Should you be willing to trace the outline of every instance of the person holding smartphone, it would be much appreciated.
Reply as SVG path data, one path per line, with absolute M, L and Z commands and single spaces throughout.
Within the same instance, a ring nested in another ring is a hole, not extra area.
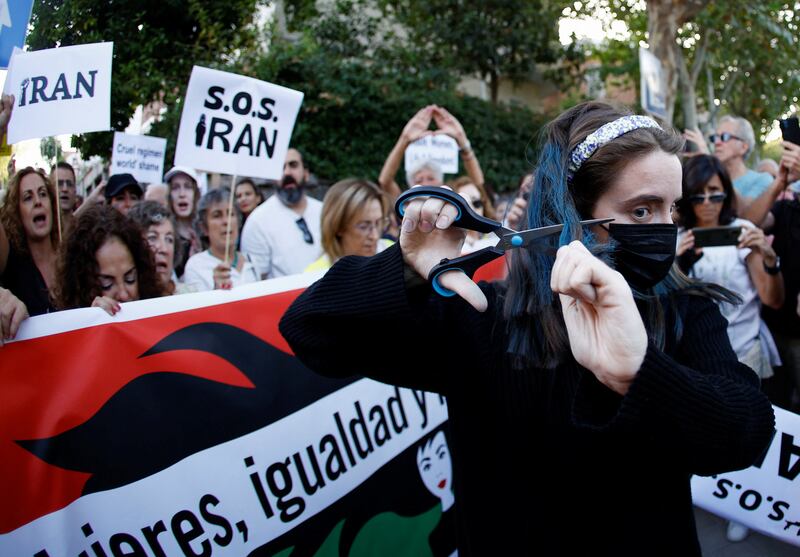
M 396 385 L 440 393 L 447 398 L 452 447 L 459 556 L 531 554 L 639 556 L 648 553 L 657 539 L 660 555 L 700 556 L 692 509 L 690 475 L 716 473 L 751 466 L 771 440 L 774 414 L 752 371 L 737 361 L 726 332 L 726 323 L 711 298 L 731 296 L 715 286 L 691 282 L 673 268 L 677 231 L 670 211 L 681 193 L 680 136 L 647 117 L 634 115 L 602 102 L 587 102 L 567 110 L 545 128 L 526 221 L 529 227 L 564 224 L 557 254 L 535 245 L 515 251 L 507 281 L 477 284 L 459 270 L 441 274 L 440 285 L 458 295 L 445 298 L 433 290 L 427 276 L 442 259 L 459 257 L 466 231 L 454 225 L 458 208 L 436 197 L 417 197 L 406 203 L 399 243 L 370 258 L 343 257 L 317 282 L 301 293 L 280 321 L 280 331 L 302 363 L 326 376 L 361 374 Z M 581 227 L 581 219 L 614 218 L 608 226 Z
M 765 238 L 763 231 L 745 220 L 736 218 L 733 202 L 734 189 L 726 171 L 718 159 L 709 155 L 701 155 L 685 160 L 683 168 L 683 197 L 678 203 L 681 225 L 677 253 L 679 266 L 690 277 L 722 286 L 741 296 L 742 304 L 720 303 L 720 311 L 728 322 L 727 333 L 738 360 L 754 370 L 761 380 L 773 376 L 773 367 L 781 364 L 772 335 L 760 316 L 761 304 L 778 309 L 784 302 L 784 286 L 777 255 Z M 735 243 L 697 248 L 695 231 L 726 225 L 740 227 L 741 231 Z M 741 541 L 748 535 L 748 529 L 739 523 L 729 522 L 726 535 L 730 541 Z

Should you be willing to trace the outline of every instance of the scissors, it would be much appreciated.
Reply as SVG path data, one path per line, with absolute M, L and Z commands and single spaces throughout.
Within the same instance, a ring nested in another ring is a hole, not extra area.
M 475 231 L 486 234 L 493 233 L 500 239 L 497 244 L 454 259 L 443 259 L 429 272 L 428 279 L 437 293 L 446 297 L 454 296 L 455 292 L 443 287 L 438 278 L 447 271 L 458 270 L 472 278 L 477 269 L 489 262 L 503 255 L 510 249 L 526 247 L 538 242 L 547 237 L 562 232 L 564 225 L 559 224 L 520 231 L 515 231 L 503 226 L 502 223 L 475 213 L 466 200 L 454 191 L 440 186 L 422 186 L 409 189 L 398 197 L 395 206 L 396 213 L 402 219 L 405 212 L 405 204 L 415 197 L 433 197 L 441 199 L 455 206 L 458 212 L 453 225 L 463 229 Z M 607 223 L 615 219 L 609 218 L 580 221 L 581 226 Z

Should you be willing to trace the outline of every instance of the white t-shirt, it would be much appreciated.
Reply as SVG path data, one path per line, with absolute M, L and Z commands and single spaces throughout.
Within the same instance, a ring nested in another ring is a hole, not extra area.
M 212 255 L 208 249 L 196 254 L 189 258 L 186 264 L 183 279 L 185 287 L 194 289 L 188 291 L 206 291 L 214 289 L 213 272 L 214 268 L 224 261 Z M 244 284 L 258 281 L 260 278 L 257 273 L 253 264 L 245 254 L 245 261 L 243 266 L 241 272 L 234 268 L 231 269 L 231 280 L 234 287 Z
M 749 275 L 746 259 L 751 252 L 750 248 L 739 249 L 735 246 L 703 247 L 703 255 L 691 268 L 689 276 L 722 286 L 740 295 L 744 301 L 740 306 L 723 302 L 719 304 L 720 310 L 729 323 L 727 330 L 732 347 L 740 359 L 750 350 L 759 335 L 760 315 L 760 301 L 757 290 Z M 741 219 L 735 219 L 729 226 L 753 226 L 751 222 Z
M 321 217 L 322 203 L 306 195 L 307 204 L 302 217 L 311 235 L 312 243 L 306 242 L 302 231 L 296 222 L 301 218 L 296 212 L 282 203 L 277 195 L 273 195 L 253 211 L 246 221 L 243 229 L 241 244 L 242 251 L 250 255 L 259 275 L 266 278 L 274 278 L 303 272 L 306 267 L 319 258 L 322 253 L 321 242 Z

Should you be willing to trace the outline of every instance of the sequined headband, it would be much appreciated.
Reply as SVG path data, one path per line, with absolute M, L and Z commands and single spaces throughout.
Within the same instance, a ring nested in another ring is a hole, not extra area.
M 617 119 L 602 126 L 589 135 L 571 152 L 569 159 L 567 180 L 570 181 L 579 168 L 602 146 L 619 137 L 633 130 L 644 128 L 661 128 L 659 124 L 650 117 L 637 115 L 628 115 Z

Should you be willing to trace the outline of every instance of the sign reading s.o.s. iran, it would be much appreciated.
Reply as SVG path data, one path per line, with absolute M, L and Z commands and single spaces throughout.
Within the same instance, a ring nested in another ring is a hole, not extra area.
M 15 105 L 8 129 L 8 143 L 14 143 L 24 140 L 62 134 L 108 130 L 110 126 L 111 77 L 113 43 L 107 42 L 16 53 L 10 62 L 4 92 L 15 96 Z
M 272 179 L 280 179 L 284 160 L 294 125 L 303 97 L 303 93 L 252 78 L 231 73 L 194 66 L 184 102 L 175 155 L 175 164 L 215 172 Z

